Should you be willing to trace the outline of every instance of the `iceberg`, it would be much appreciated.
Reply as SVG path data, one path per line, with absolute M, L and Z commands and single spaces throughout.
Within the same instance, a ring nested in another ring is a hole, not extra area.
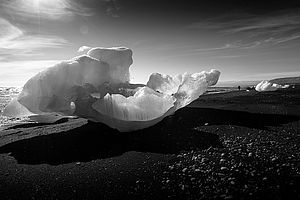
M 289 87 L 289 85 L 284 85 L 284 86 L 274 83 L 272 83 L 266 80 L 264 80 L 262 81 L 256 85 L 255 90 L 259 92 L 268 91 L 275 91 L 279 89 L 284 89 Z
M 78 116 L 96 122 L 100 122 L 105 124 L 122 132 L 132 131 L 149 127 L 157 123 L 167 116 L 172 114 L 177 110 L 187 105 L 196 99 L 206 91 L 209 86 L 216 84 L 220 76 L 220 72 L 214 69 L 208 72 L 192 73 L 186 73 L 172 77 L 172 76 L 153 73 L 150 77 L 146 85 L 140 84 L 130 84 L 130 77 L 129 70 L 130 66 L 133 62 L 132 57 L 133 53 L 131 49 L 124 47 L 102 48 L 98 47 L 89 49 L 86 55 L 82 55 L 69 60 L 63 61 L 37 74 L 27 81 L 18 97 L 12 101 L 4 110 L 4 115 L 17 117 L 25 115 L 38 122 L 50 123 L 65 117 Z

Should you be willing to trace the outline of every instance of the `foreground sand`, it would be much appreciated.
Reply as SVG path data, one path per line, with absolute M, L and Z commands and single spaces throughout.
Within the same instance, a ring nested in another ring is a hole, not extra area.
M 25 124 L 8 127 L 0 132 L 0 199 L 179 199 L 206 199 L 210 198 L 221 199 L 300 199 L 300 193 L 300 88 L 279 91 L 262 93 L 241 91 L 203 96 L 189 106 L 178 111 L 155 126 L 144 130 L 130 133 L 120 133 L 111 129 L 104 125 L 88 122 L 83 119 L 62 120 L 54 124 Z

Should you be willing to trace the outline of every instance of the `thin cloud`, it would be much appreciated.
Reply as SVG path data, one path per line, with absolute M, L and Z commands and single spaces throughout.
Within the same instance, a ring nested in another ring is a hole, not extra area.
M 4 41 L 11 40 L 16 38 L 22 35 L 23 33 L 23 31 L 13 25 L 6 20 L 1 18 L 0 19 L 0 43 Z
M 269 38 L 255 41 L 246 43 L 244 43 L 241 41 L 234 42 L 230 44 L 227 44 L 223 46 L 219 47 L 202 49 L 196 49 L 194 50 L 200 52 L 215 51 L 222 51 L 230 49 L 242 50 L 258 48 L 259 47 L 265 47 L 280 44 L 280 43 L 291 42 L 289 41 L 300 39 L 300 35 L 294 35 L 290 36 L 277 38 Z
M 295 40 L 300 39 L 300 14 L 295 14 L 285 11 L 286 12 L 274 13 L 271 15 L 262 16 L 260 15 L 251 15 L 247 14 L 235 16 L 227 16 L 215 18 L 207 19 L 207 20 L 191 24 L 187 27 L 190 29 L 206 30 L 215 31 L 215 33 L 222 37 L 233 37 L 240 40 L 239 44 L 236 44 L 233 42 L 224 47 L 218 47 L 211 50 L 221 50 L 231 48 L 245 49 L 249 49 L 256 48 L 268 45 L 276 45 L 281 44 Z
M 216 58 L 219 59 L 217 58 L 222 59 L 230 59 L 237 58 L 246 57 L 249 55 L 243 54 L 239 55 L 230 55 L 216 56 L 212 56 L 209 58 Z
M 208 29 L 217 31 L 224 34 L 239 34 L 243 33 L 247 34 L 265 34 L 267 30 L 269 34 L 278 34 L 286 32 L 295 31 L 299 31 L 300 27 L 300 14 L 277 13 L 272 15 L 266 16 L 249 15 L 227 16 L 215 18 L 208 19 L 205 21 L 197 22 L 189 25 L 187 28 L 192 29 Z
M 236 23 L 238 24 L 235 25 L 239 27 L 229 29 L 224 32 L 226 32 L 230 34 L 243 33 L 248 33 L 261 34 L 266 33 L 276 35 L 298 30 L 299 32 L 300 26 L 300 16 L 298 15 L 291 16 L 289 15 L 283 15 L 281 16 L 272 16 L 261 19 L 257 18 L 254 18 L 249 21 L 249 25 L 245 25 L 245 21 L 240 21 L 241 24 Z
M 294 40 L 298 40 L 300 39 L 300 35 L 293 35 L 291 36 L 275 38 L 271 37 L 264 39 L 251 41 L 249 42 L 245 42 L 242 40 L 233 41 L 232 43 L 227 43 L 221 46 L 205 48 L 190 48 L 193 46 L 188 46 L 189 48 L 182 49 L 182 52 L 178 54 L 174 54 L 167 56 L 164 57 L 168 58 L 176 57 L 197 56 L 203 56 L 206 58 L 210 58 L 231 59 L 249 56 L 253 50 L 257 49 L 258 48 L 268 48 L 272 47 L 272 50 L 276 49 L 285 48 L 289 48 L 289 46 L 280 46 L 277 44 L 283 44 Z M 269 51 L 271 51 L 270 48 Z
M 114 18 L 118 18 L 120 17 L 118 12 L 121 8 L 120 3 L 116 0 L 103 0 L 101 1 L 105 2 L 106 12 L 107 15 L 112 17 Z
M 247 79 L 264 79 L 269 80 L 274 78 L 287 77 L 291 77 L 300 76 L 300 71 L 285 71 L 281 72 L 277 72 L 265 73 L 254 74 L 242 76 L 242 78 Z
M 41 35 L 39 34 L 27 35 L 25 31 L 12 24 L 8 21 L 0 17 L 0 60 L 4 60 L 15 57 L 23 57 L 40 55 L 38 50 L 44 48 L 59 48 L 63 46 L 69 45 L 69 43 L 64 39 L 57 36 L 49 35 Z
M 240 53 L 236 54 L 238 50 L 238 52 L 239 52 L 265 47 L 273 47 L 276 45 L 294 40 L 296 40 L 300 39 L 300 35 L 295 35 L 291 36 L 276 38 L 272 38 L 272 37 L 265 39 L 249 42 L 244 42 L 241 40 L 235 41 L 218 47 L 204 48 L 188 49 L 186 50 L 182 53 L 174 55 L 168 56 L 166 57 L 179 57 L 190 56 L 201 55 L 206 57 L 207 58 L 238 58 L 247 56 L 249 55 L 245 53 L 241 55 Z M 222 54 L 226 53 L 230 53 L 230 55 L 217 55 L 221 53 Z
M 231 49 L 239 47 L 237 44 L 226 44 L 224 45 L 219 47 L 205 48 L 195 49 L 192 51 L 197 52 L 204 52 L 217 51 Z
M 34 18 L 42 18 L 51 20 L 55 20 L 76 15 L 83 16 L 92 16 L 93 12 L 89 9 L 85 7 L 73 0 L 55 0 L 33 1 L 26 1 L 12 0 L 3 5 L 2 3 L 1 7 L 0 12 L 9 14 L 13 13 L 13 14 L 21 17 Z
M 248 54 L 252 54 L 254 49 L 268 49 L 268 51 L 273 51 L 280 48 L 291 48 L 290 42 L 295 42 L 295 46 L 300 38 L 300 16 L 299 12 L 293 12 L 285 10 L 278 12 L 264 15 L 258 15 L 243 13 L 244 14 L 238 13 L 210 18 L 188 25 L 187 28 L 205 32 L 214 33 L 216 38 L 225 38 L 227 39 L 226 43 L 219 46 L 214 46 L 206 48 L 200 48 L 190 49 L 176 56 L 184 56 L 201 55 L 207 57 L 213 56 L 211 57 L 229 58 L 233 55 L 239 57 L 240 54 L 246 55 Z
M 288 42 L 295 40 L 300 39 L 300 35 L 291 35 L 293 36 L 281 37 L 277 38 L 273 38 L 273 37 L 257 41 L 255 41 L 250 43 L 244 44 L 242 44 L 237 48 L 242 49 L 251 49 L 260 47 L 264 47 L 276 45 Z
M 283 38 L 280 38 L 275 40 L 274 43 L 277 44 L 288 42 L 294 40 L 300 39 L 300 35 L 294 35 L 292 36 L 287 37 Z

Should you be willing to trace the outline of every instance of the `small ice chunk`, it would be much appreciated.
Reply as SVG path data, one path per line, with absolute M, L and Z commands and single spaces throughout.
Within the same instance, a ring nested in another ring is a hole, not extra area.
M 272 83 L 266 80 L 262 81 L 256 85 L 255 90 L 259 92 L 266 91 L 275 91 L 279 89 L 284 89 L 289 87 L 289 85 L 284 85 L 284 86 L 274 83 Z
M 101 94 L 99 93 L 91 93 L 91 95 L 92 97 L 100 99 L 101 98 Z

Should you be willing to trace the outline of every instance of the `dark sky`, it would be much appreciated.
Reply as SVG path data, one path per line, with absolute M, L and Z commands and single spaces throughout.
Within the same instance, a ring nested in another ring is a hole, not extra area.
M 221 70 L 221 81 L 232 80 L 253 80 L 268 79 L 285 76 L 300 76 L 299 64 L 300 58 L 300 1 L 221 1 L 209 0 L 203 1 L 149 0 L 8 0 L 0 0 L 0 85 L 22 85 L 30 76 L 60 60 L 68 59 L 83 53 L 77 51 L 80 46 L 97 47 L 126 46 L 134 50 L 134 63 L 131 69 L 132 81 L 145 83 L 151 73 L 156 72 L 173 75 L 185 72 L 197 72 L 214 68 Z

